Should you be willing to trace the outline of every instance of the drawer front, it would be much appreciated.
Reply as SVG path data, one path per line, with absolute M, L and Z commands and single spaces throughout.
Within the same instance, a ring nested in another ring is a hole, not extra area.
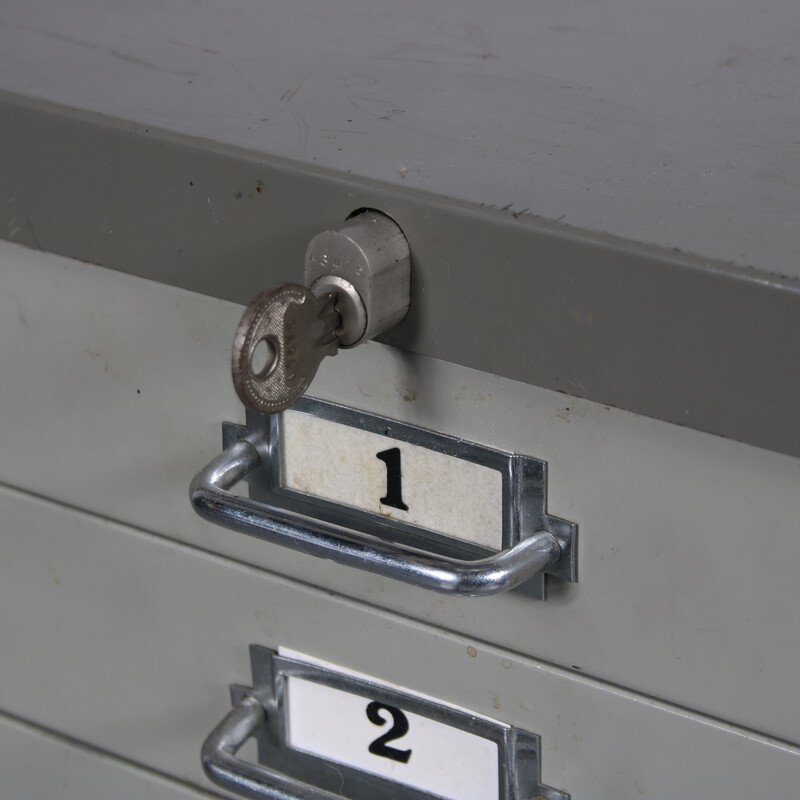
M 13 490 L 0 491 L 4 531 L 0 544 L 0 636 L 3 642 L 3 669 L 0 675 L 0 707 L 184 782 L 204 784 L 199 755 L 202 739 L 229 710 L 228 683 L 252 685 L 248 643 L 301 653 L 540 735 L 542 782 L 578 798 L 761 797 L 766 786 L 774 797 L 792 797 L 800 780 L 799 749 L 526 657 L 218 556 Z
M 1 483 L 336 592 L 357 600 L 572 670 L 576 679 L 587 675 L 792 742 L 800 742 L 800 703 L 793 666 L 800 658 L 800 638 L 796 634 L 800 597 L 793 589 L 794 565 L 800 557 L 798 460 L 434 360 L 417 357 L 371 343 L 327 360 L 313 386 L 319 397 L 510 452 L 533 456 L 549 463 L 548 512 L 579 524 L 578 584 L 553 583 L 547 603 L 522 596 L 452 599 L 322 561 L 204 523 L 193 514 L 186 495 L 191 476 L 220 451 L 221 421 L 244 422 L 230 379 L 230 344 L 241 310 L 237 306 L 100 268 L 3 244 L 0 253 L 4 291 L 0 297 L 0 363 L 4 364 L 0 416 L 5 458 L 0 459 Z
M 206 787 L 200 789 L 136 765 L 117 759 L 102 751 L 88 748 L 77 742 L 13 718 L 0 714 L 0 774 L 2 778 L 1 796 L 13 800 L 88 800 L 106 797 L 116 800 L 140 800 L 145 797 L 156 797 L 162 800 L 205 800 L 222 795 L 210 794 Z

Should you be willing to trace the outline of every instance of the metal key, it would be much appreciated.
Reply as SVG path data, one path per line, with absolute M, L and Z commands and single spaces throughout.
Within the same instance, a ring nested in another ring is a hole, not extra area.
M 318 234 L 307 246 L 305 273 L 310 289 L 298 284 L 286 284 L 262 293 L 248 306 L 237 330 L 233 349 L 232 370 L 235 389 L 245 405 L 263 413 L 276 413 L 289 407 L 305 393 L 324 357 L 336 354 L 339 347 L 352 347 L 383 332 L 404 318 L 410 303 L 410 255 L 408 243 L 396 223 L 381 212 L 364 211 L 349 218 L 340 228 Z
M 238 328 L 234 343 L 232 363 L 233 383 L 238 395 L 244 404 L 263 413 L 275 413 L 290 406 L 305 393 L 324 357 L 336 355 L 339 343 L 337 332 L 342 320 L 335 308 L 336 294 L 329 292 L 317 297 L 307 288 L 298 284 L 285 284 L 262 293 L 248 306 Z

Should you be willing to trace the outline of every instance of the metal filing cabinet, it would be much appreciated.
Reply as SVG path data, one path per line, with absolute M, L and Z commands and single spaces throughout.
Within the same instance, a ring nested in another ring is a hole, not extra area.
M 796 692 L 798 520 L 797 217 L 797 12 L 791 4 L 633 6 L 436 6 L 197 4 L 116 6 L 82 0 L 72 4 L 6 2 L 0 31 L 0 233 L 0 432 L 0 757 L 2 797 L 238 796 L 208 780 L 230 770 L 274 787 L 244 790 L 273 797 L 634 798 L 796 796 L 800 778 L 800 700 Z M 231 346 L 245 304 L 272 284 L 302 281 L 308 241 L 362 209 L 379 209 L 399 224 L 411 248 L 409 315 L 379 338 L 324 360 L 304 399 L 282 418 L 247 416 L 231 382 Z M 488 597 L 461 597 L 394 579 L 373 558 L 327 560 L 199 519 L 188 500 L 191 479 L 259 418 L 273 437 L 252 484 L 233 487 L 246 504 L 289 502 L 266 489 L 266 468 L 292 479 L 309 528 L 337 525 L 358 548 L 402 540 L 453 558 L 480 554 L 452 537 L 489 531 L 488 550 L 512 549 L 516 536 L 547 529 L 561 548 L 547 575 Z M 354 457 L 364 444 L 381 513 L 342 511 L 336 498 L 308 506 L 306 496 L 353 489 L 365 469 Z M 239 723 L 255 733 L 237 754 L 212 731 L 241 700 Z M 388 449 L 406 458 L 393 502 Z

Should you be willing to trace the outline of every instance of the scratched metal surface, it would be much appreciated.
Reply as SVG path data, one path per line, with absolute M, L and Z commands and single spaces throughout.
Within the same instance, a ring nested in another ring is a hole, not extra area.
M 800 171 L 800 7 L 795 0 L 674 0 L 670 3 L 634 0 L 571 0 L 468 2 L 362 0 L 265 3 L 254 0 L 177 0 L 169 4 L 99 0 L 5 0 L 0 15 L 0 88 L 399 185 L 562 222 L 571 226 L 800 277 L 800 194 L 796 177 Z

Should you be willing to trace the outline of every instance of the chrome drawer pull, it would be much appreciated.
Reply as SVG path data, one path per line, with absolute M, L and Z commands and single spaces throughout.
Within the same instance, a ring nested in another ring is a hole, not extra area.
M 236 753 L 266 720 L 267 714 L 260 701 L 252 695 L 246 697 L 230 711 L 209 735 L 202 745 L 201 758 L 204 771 L 212 782 L 239 795 L 257 800 L 341 800 L 341 796 L 332 794 L 324 790 L 299 782 L 292 778 L 237 758 Z
M 269 457 L 270 447 L 268 433 L 250 430 L 246 439 L 240 438 L 225 448 L 223 452 L 195 476 L 190 487 L 190 498 L 195 511 L 202 517 L 216 524 L 303 552 L 424 588 L 453 595 L 482 596 L 508 591 L 546 570 L 574 580 L 573 525 L 562 525 L 563 535 L 543 530 L 534 531 L 510 547 L 490 556 L 471 560 L 436 554 L 394 542 L 262 502 L 234 495 L 229 490 L 260 467 L 267 469 L 277 460 Z
M 499 800 L 569 800 L 569 795 L 541 782 L 541 739 L 538 735 L 454 706 L 327 665 L 304 661 L 302 655 L 283 655 L 259 645 L 250 645 L 253 686 L 230 685 L 232 708 L 205 740 L 200 751 L 204 772 L 213 783 L 242 796 L 262 800 L 341 800 L 345 797 L 403 800 L 434 798 L 489 797 Z M 387 761 L 387 754 L 375 748 L 376 731 L 362 725 L 365 715 L 372 724 L 383 725 L 385 718 L 376 723 L 369 713 L 372 707 L 405 721 L 405 729 L 390 740 L 397 742 L 411 729 L 414 742 L 403 745 L 406 758 Z M 257 764 L 237 757 L 237 751 L 252 737 L 258 748 Z M 326 717 L 325 703 L 332 703 L 335 710 Z M 394 769 L 400 762 L 405 766 L 399 773 Z

